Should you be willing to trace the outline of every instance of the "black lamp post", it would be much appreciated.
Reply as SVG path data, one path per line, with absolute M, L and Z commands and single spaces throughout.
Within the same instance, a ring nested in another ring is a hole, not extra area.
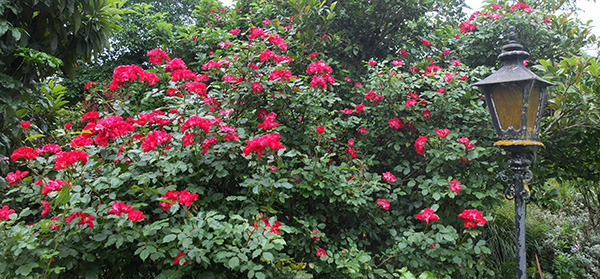
M 503 47 L 503 51 L 497 58 L 505 64 L 499 70 L 482 80 L 471 85 L 476 86 L 484 93 L 487 106 L 491 115 L 493 124 L 500 140 L 493 144 L 510 152 L 512 158 L 508 161 L 510 168 L 510 174 L 505 171 L 500 175 L 503 181 L 508 182 L 509 186 L 505 191 L 506 198 L 515 200 L 515 231 L 517 274 L 516 278 L 521 279 L 526 278 L 525 213 L 525 202 L 529 197 L 529 193 L 524 184 L 532 179 L 533 175 L 529 169 L 530 161 L 524 158 L 527 152 L 544 145 L 539 141 L 539 134 L 541 118 L 547 87 L 555 85 L 536 75 L 524 66 L 523 61 L 529 57 L 529 53 L 525 52 L 522 45 L 516 43 L 516 36 L 511 26 L 508 44 Z

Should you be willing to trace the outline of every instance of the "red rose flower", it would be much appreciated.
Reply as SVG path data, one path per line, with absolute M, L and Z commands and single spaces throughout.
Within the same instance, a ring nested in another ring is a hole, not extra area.
M 324 248 L 318 248 L 320 249 L 316 250 L 316 255 L 319 257 L 327 256 L 326 250 L 322 249 Z
M 482 216 L 482 212 L 479 211 L 475 209 L 467 209 L 462 212 L 462 213 L 458 215 L 458 217 L 464 218 L 464 227 L 467 228 L 471 228 L 476 227 L 479 223 L 479 225 L 483 225 L 488 221 L 483 217 Z
M 435 221 L 439 220 L 439 217 L 434 214 L 435 211 L 429 208 L 425 208 L 424 211 L 416 215 L 416 218 L 421 220 L 425 220 L 427 224 L 428 224 L 431 219 L 431 221 Z
M 381 206 L 383 209 L 388 210 L 389 210 L 389 208 L 390 204 L 388 200 L 382 199 L 378 199 L 377 202 L 377 204 Z

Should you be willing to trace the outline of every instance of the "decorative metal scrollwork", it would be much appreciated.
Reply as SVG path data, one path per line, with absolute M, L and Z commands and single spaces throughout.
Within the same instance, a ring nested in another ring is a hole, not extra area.
M 510 183 L 511 180 L 509 179 L 512 177 L 512 173 L 509 172 L 511 171 L 505 170 L 501 172 L 500 171 L 499 177 L 500 175 L 500 178 L 503 182 Z
M 513 184 L 511 182 L 508 187 L 505 189 L 504 194 L 505 198 L 508 200 L 513 200 L 515 195 L 515 189 Z
M 524 189 L 523 190 L 521 193 L 522 198 L 523 196 L 523 200 L 528 200 L 530 197 L 530 192 L 528 190 Z
M 524 171 L 523 176 L 523 180 L 527 182 L 531 182 L 531 181 L 533 178 L 533 174 L 531 170 L 528 169 L 530 168 L 526 168 Z
M 516 193 L 515 181 L 519 181 L 515 179 L 522 179 L 521 183 L 524 184 L 530 182 L 533 178 L 533 174 L 529 168 L 530 161 L 525 159 L 520 156 L 516 156 L 518 157 L 513 158 L 508 161 L 510 168 L 511 169 L 500 172 L 499 176 L 502 181 L 508 184 L 507 188 L 504 190 L 504 194 L 505 198 L 509 200 L 513 200 L 517 194 L 519 194 L 524 200 L 528 200 L 530 197 L 530 193 L 524 186 L 522 192 Z

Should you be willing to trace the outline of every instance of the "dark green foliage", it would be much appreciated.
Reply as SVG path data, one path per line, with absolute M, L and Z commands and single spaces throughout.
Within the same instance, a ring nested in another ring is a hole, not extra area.
M 96 57 L 104 50 L 112 31 L 116 27 L 115 22 L 123 11 L 119 7 L 122 3 L 115 0 L 106 1 L 100 0 L 84 1 L 80 0 L 54 1 L 16 1 L 2 0 L 0 4 L 0 93 L 0 156 L 6 155 L 14 149 L 15 142 L 25 139 L 18 123 L 23 120 L 36 121 L 37 127 L 32 128 L 44 133 L 54 124 L 57 111 L 64 103 L 47 94 L 53 90 L 44 90 L 43 80 L 51 75 L 60 71 L 68 75 L 72 75 L 80 62 Z M 3 174 L 6 165 L 2 164 Z

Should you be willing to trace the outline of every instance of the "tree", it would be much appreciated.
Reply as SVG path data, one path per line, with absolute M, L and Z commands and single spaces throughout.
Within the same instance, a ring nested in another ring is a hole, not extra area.
M 88 60 L 100 54 L 108 42 L 119 16 L 123 11 L 119 9 L 122 3 L 116 0 L 103 0 L 31 1 L 27 0 L 17 1 L 2 0 L 0 8 L 0 89 L 3 93 L 0 98 L 0 154 L 5 154 L 12 149 L 14 141 L 21 139 L 22 134 L 17 123 L 24 119 L 33 119 L 42 120 L 46 118 L 45 111 L 39 111 L 37 115 L 31 106 L 51 102 L 44 94 L 40 94 L 40 82 L 60 70 L 66 74 L 73 74 L 80 61 Z M 40 128 L 47 126 L 40 121 Z M 53 119 L 46 119 L 51 123 Z

